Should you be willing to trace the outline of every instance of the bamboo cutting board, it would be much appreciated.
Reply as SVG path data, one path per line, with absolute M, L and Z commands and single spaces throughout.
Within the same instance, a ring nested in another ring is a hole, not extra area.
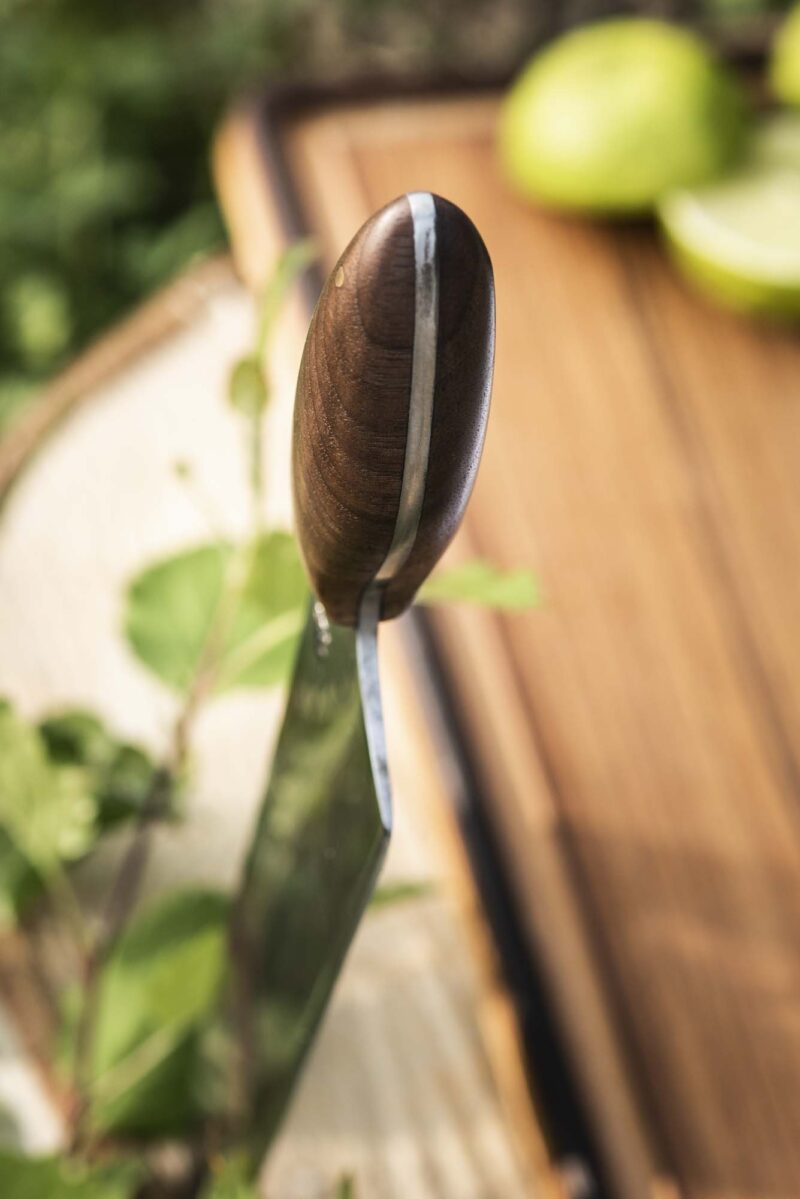
M 539 612 L 503 618 L 464 608 L 435 619 L 435 634 L 531 943 L 545 970 L 615 1192 L 631 1199 L 657 1194 L 699 1199 L 798 1199 L 800 1184 L 800 341 L 787 333 L 761 329 L 708 308 L 677 281 L 648 227 L 592 226 L 533 211 L 508 194 L 497 172 L 493 144 L 498 99 L 489 95 L 289 105 L 269 124 L 252 111 L 232 117 L 216 144 L 217 177 L 244 275 L 257 281 L 269 238 L 306 226 L 319 238 L 328 267 L 370 211 L 403 191 L 431 189 L 462 205 L 482 232 L 497 272 L 498 336 L 493 412 L 477 489 L 454 553 L 536 570 L 544 598 Z

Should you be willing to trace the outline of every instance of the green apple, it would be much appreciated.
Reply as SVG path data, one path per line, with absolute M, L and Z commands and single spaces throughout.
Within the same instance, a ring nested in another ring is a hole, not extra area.
M 658 213 L 671 251 L 679 267 L 699 289 L 721 305 L 744 312 L 785 320 L 800 319 L 800 113 L 784 112 L 767 117 L 754 135 L 746 161 L 728 177 L 700 187 L 679 189 L 662 198 Z
M 615 214 L 648 211 L 666 190 L 711 179 L 735 161 L 746 139 L 746 108 L 740 86 L 695 34 L 662 21 L 640 18 L 619 18 L 580 28 L 559 38 L 537 55 L 514 84 L 503 106 L 499 140 L 501 163 L 510 182 L 525 197 L 568 210 Z
M 778 99 L 790 105 L 800 105 L 800 3 L 792 9 L 779 29 L 773 44 L 769 65 L 769 78 L 772 90 Z

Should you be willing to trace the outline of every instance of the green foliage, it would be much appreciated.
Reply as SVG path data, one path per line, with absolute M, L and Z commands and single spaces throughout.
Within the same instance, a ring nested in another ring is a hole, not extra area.
M 48 716 L 39 726 L 39 731 L 46 745 L 51 761 L 60 764 L 84 767 L 97 808 L 97 824 L 101 832 L 140 815 L 144 806 L 152 797 L 159 782 L 159 771 L 147 754 L 137 746 L 118 741 L 93 713 L 75 709 Z
M 335 1199 L 355 1199 L 356 1195 L 355 1181 L 352 1176 L 348 1175 L 342 1177 L 338 1182 L 335 1195 Z
M 133 581 L 128 590 L 125 629 L 127 639 L 140 660 L 164 682 L 182 693 L 191 687 L 217 634 L 220 638 L 214 656 L 214 691 L 238 687 L 269 687 L 283 682 L 290 673 L 308 590 L 295 543 L 290 535 L 276 530 L 261 537 L 246 562 L 245 576 L 240 586 L 232 577 L 243 553 L 225 545 L 206 545 L 175 556 L 147 569 Z
M 12 340 L 24 365 L 33 369 L 46 365 L 60 354 L 69 343 L 71 331 L 68 302 L 63 287 L 58 280 L 41 274 L 27 273 L 18 276 L 4 292 L 6 325 Z
M 63 764 L 80 765 L 98 771 L 106 769 L 112 760 L 116 749 L 116 743 L 97 716 L 90 712 L 80 709 L 71 709 L 47 717 L 39 724 L 39 731 L 45 742 L 52 761 Z
M 0 827 L 19 855 L 45 879 L 62 863 L 82 856 L 94 841 L 96 806 L 85 771 L 73 766 L 61 766 L 50 761 L 44 741 L 38 732 L 17 716 L 8 705 L 0 709 Z
M 435 573 L 423 586 L 418 597 L 419 602 L 426 604 L 467 602 L 499 609 L 524 610 L 536 606 L 540 600 L 534 576 L 528 570 L 502 571 L 486 561 L 478 559 Z
M 90 1167 L 79 1162 L 60 1157 L 32 1158 L 0 1150 L 0 1195 L 15 1199 L 132 1199 L 136 1192 L 143 1173 L 139 1167 L 130 1162 Z
M 149 567 L 131 582 L 127 594 L 125 618 L 125 633 L 129 643 L 141 661 L 163 681 L 181 692 L 189 688 L 199 667 L 204 648 L 210 635 L 213 621 L 221 603 L 226 575 L 232 552 L 228 546 L 208 545 L 184 552 Z
M 268 392 L 262 366 L 257 356 L 251 355 L 239 360 L 232 370 L 229 383 L 229 397 L 231 405 L 245 416 L 260 416 L 266 409 L 268 402 Z
M 252 1163 L 244 1157 L 237 1157 L 226 1161 L 212 1163 L 211 1177 L 201 1192 L 200 1199 L 258 1199 L 258 1190 L 253 1181 L 253 1172 Z
M 165 896 L 136 917 L 118 941 L 102 971 L 92 1052 L 91 1114 L 95 1128 L 145 1135 L 183 1133 L 204 1115 L 202 1088 L 202 1033 L 215 1011 L 225 974 L 228 899 L 218 891 L 187 890 Z
M 163 802 L 166 779 L 143 750 L 133 745 L 120 744 L 107 768 L 97 779 L 95 794 L 98 802 L 98 823 L 103 831 L 141 815 L 146 805 L 152 801 L 155 791 L 159 790 L 159 797 Z M 169 785 L 169 798 L 173 804 L 177 797 L 177 784 L 172 780 Z M 172 806 L 162 804 L 159 811 L 162 816 L 171 814 Z
M 434 886 L 430 880 L 404 880 L 406 881 L 390 882 L 378 886 L 373 894 L 370 905 L 373 910 L 397 905 L 397 904 L 429 897 L 434 891 Z
M 303 12 L 272 2 L 194 5 L 184 2 L 101 5 L 88 0 L 43 0 L 39 3 L 0 5 L 0 397 L 17 378 L 29 384 L 44 379 L 92 336 L 196 256 L 223 244 L 223 228 L 212 193 L 207 163 L 210 133 L 231 92 L 267 75 L 301 47 Z
M 22 720 L 7 703 L 0 706 L 0 924 L 15 922 L 52 876 L 93 849 L 101 833 L 138 814 L 156 784 L 157 770 L 144 752 L 137 747 L 117 741 L 93 714 L 73 710 L 46 718 L 37 728 Z

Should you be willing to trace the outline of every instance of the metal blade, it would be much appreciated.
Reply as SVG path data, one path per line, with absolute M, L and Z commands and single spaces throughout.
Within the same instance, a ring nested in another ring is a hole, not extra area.
M 300 646 L 268 789 L 259 817 L 237 907 L 235 932 L 240 988 L 236 1015 L 249 1082 L 248 1121 L 263 1149 L 276 1129 L 383 861 L 391 827 L 391 809 L 377 661 L 377 623 L 380 598 L 377 590 L 366 594 L 357 631 L 328 624 L 320 606 L 312 603 Z

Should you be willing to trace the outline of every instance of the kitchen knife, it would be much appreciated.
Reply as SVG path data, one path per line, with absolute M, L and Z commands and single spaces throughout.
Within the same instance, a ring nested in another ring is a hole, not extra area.
M 258 1148 L 266 1147 L 280 1119 L 383 860 L 393 821 L 376 652 L 378 622 L 404 612 L 456 529 L 475 479 L 488 413 L 494 346 L 494 299 L 491 263 L 477 229 L 457 206 L 425 191 L 401 196 L 377 213 L 359 230 L 330 275 L 312 317 L 300 369 L 294 416 L 293 481 L 298 537 L 313 591 L 265 801 L 260 814 L 237 906 L 235 931 L 240 980 L 237 1019 L 247 1084 L 245 1101 Z

